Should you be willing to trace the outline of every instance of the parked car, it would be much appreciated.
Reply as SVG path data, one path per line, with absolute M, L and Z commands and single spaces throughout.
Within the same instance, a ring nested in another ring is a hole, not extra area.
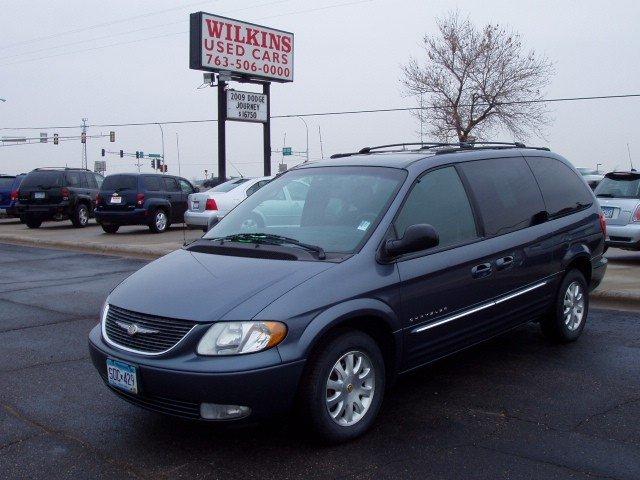
M 640 173 L 634 170 L 607 173 L 595 191 L 606 219 L 608 236 L 606 241 L 607 245 L 627 250 L 640 250 Z
M 17 209 L 19 215 L 29 228 L 39 228 L 43 221 L 70 219 L 73 226 L 77 228 L 85 227 L 93 214 L 95 206 L 95 197 L 104 178 L 100 175 L 85 169 L 75 168 L 37 168 L 26 175 L 20 184 Z
M 107 176 L 97 197 L 96 219 L 106 233 L 112 234 L 117 232 L 120 226 L 127 225 L 147 225 L 152 232 L 157 233 L 163 232 L 173 223 L 183 223 L 186 209 L 188 196 L 196 191 L 192 184 L 184 178 L 161 174 L 150 174 L 128 173 Z
M 578 172 L 582 175 L 587 182 L 593 191 L 597 187 L 604 177 L 605 176 L 598 171 L 590 168 L 577 168 Z
M 3 211 L 9 217 L 17 217 L 19 216 L 17 208 L 19 187 L 26 174 L 25 172 L 17 175 L 0 175 L 0 211 Z
M 204 179 L 202 182 L 200 186 L 203 189 L 210 189 L 219 185 L 226 182 L 226 181 L 235 179 L 238 177 L 231 177 L 228 179 L 226 179 L 218 177 L 210 177 L 212 178 Z
M 293 168 L 265 185 L 230 212 L 201 239 L 143 267 L 116 287 L 105 301 L 100 324 L 91 331 L 89 339 L 92 361 L 108 387 L 121 398 L 149 410 L 192 419 L 215 421 L 255 420 L 287 412 L 296 405 L 300 420 L 321 439 L 334 442 L 352 439 L 368 429 L 378 414 L 386 387 L 402 374 L 534 320 L 540 323 L 545 336 L 560 343 L 576 341 L 585 327 L 589 306 L 589 292 L 602 281 L 607 262 L 603 254 L 606 225 L 593 193 L 566 159 L 549 151 L 505 144 L 502 148 L 455 146 L 437 150 L 395 151 L 370 149 Z M 295 222 L 266 221 L 261 227 L 247 221 L 283 190 L 297 183 L 307 186 L 302 211 Z
M 202 228 L 205 232 L 213 221 L 221 219 L 232 209 L 249 196 L 269 182 L 274 177 L 262 177 L 258 178 L 238 178 L 230 180 L 203 192 L 191 194 L 188 200 L 188 209 L 185 214 L 185 222 L 189 227 Z

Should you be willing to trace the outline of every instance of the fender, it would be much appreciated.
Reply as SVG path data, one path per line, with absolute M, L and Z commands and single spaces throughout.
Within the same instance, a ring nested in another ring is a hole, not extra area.
M 168 217 L 171 217 L 171 212 L 172 210 L 170 202 L 164 199 L 152 198 L 145 202 L 144 208 L 149 209 L 155 207 L 161 206 L 166 208 L 168 213 Z
M 573 261 L 578 258 L 583 257 L 588 261 L 591 262 L 592 254 L 588 247 L 583 243 L 572 243 L 569 247 L 565 253 L 561 263 L 561 267 L 563 270 Z
M 386 324 L 392 334 L 395 351 L 395 358 L 396 366 L 400 365 L 402 350 L 402 330 L 400 320 L 394 310 L 387 304 L 377 299 L 367 298 L 358 298 L 339 303 L 323 311 L 311 320 L 297 340 L 281 347 L 280 351 L 283 363 L 307 357 L 312 348 L 321 340 L 326 332 L 335 327 L 345 324 L 350 320 L 360 317 L 375 317 Z

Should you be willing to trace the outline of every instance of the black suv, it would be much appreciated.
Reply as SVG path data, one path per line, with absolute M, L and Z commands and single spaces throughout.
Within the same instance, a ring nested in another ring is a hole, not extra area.
M 158 174 L 142 174 L 129 173 L 110 175 L 106 177 L 96 199 L 97 205 L 95 215 L 97 221 L 106 233 L 116 233 L 121 225 L 147 225 L 152 232 L 157 233 L 163 232 L 173 223 L 183 223 L 188 204 L 188 195 L 197 191 L 189 181 L 180 177 Z
M 39 228 L 43 221 L 70 219 L 74 227 L 85 227 L 93 213 L 95 205 L 95 197 L 104 178 L 100 175 L 85 169 L 73 168 L 37 168 L 26 175 L 19 187 L 17 211 L 19 216 L 26 223 L 29 228 Z
M 238 205 L 199 240 L 150 263 L 123 281 L 106 299 L 100 324 L 90 332 L 91 357 L 104 382 L 123 399 L 150 410 L 193 419 L 220 421 L 266 418 L 296 407 L 301 419 L 316 435 L 333 442 L 354 438 L 372 425 L 393 378 L 531 321 L 540 323 L 543 333 L 554 342 L 576 341 L 587 324 L 590 291 L 602 281 L 607 262 L 603 255 L 605 222 L 593 192 L 567 160 L 551 152 L 512 144 L 492 147 L 457 145 L 401 151 L 369 148 L 314 163 L 305 163 L 280 175 Z M 295 186 L 301 195 L 294 200 L 283 194 Z M 271 211 L 260 224 L 252 220 L 258 212 Z

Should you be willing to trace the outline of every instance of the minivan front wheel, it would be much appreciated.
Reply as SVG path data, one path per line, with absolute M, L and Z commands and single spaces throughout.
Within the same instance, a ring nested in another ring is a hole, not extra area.
M 373 424 L 381 405 L 385 387 L 385 369 L 382 354 L 377 344 L 371 337 L 360 331 L 350 330 L 336 336 L 321 347 L 310 359 L 301 382 L 299 401 L 299 409 L 302 421 L 306 423 L 317 438 L 322 441 L 332 443 L 348 441 L 362 434 Z
M 553 312 L 548 315 L 541 323 L 541 327 L 544 334 L 552 340 L 562 343 L 567 343 L 577 340 L 585 326 L 589 307 L 589 296 L 587 284 L 585 279 L 581 272 L 577 270 L 570 270 L 565 276 L 559 288 Z

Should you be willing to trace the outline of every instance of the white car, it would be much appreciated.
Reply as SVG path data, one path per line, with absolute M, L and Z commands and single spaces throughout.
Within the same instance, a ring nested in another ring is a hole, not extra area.
M 206 231 L 214 218 L 219 220 L 246 198 L 273 179 L 273 175 L 268 177 L 250 178 L 236 178 L 223 183 L 203 192 L 190 194 L 188 198 L 188 209 L 184 215 L 185 223 L 190 227 L 201 228 Z

